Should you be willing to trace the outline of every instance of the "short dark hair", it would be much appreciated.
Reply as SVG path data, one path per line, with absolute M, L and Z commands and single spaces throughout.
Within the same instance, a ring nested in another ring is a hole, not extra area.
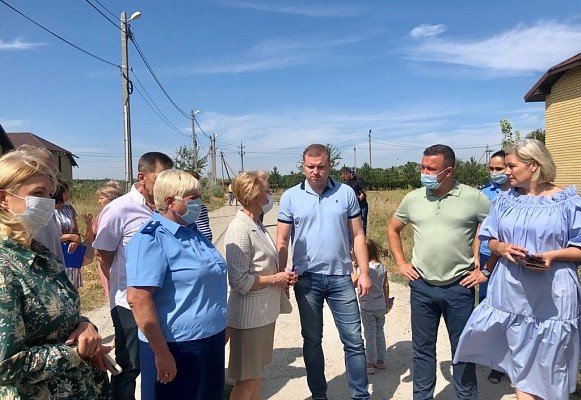
M 379 260 L 380 258 L 379 253 L 379 249 L 377 243 L 371 239 L 367 237 L 366 240 L 367 249 L 368 249 L 369 260 Z
M 330 152 L 328 147 L 324 145 L 320 144 L 311 144 L 304 150 L 303 155 L 303 160 L 304 162 L 306 155 L 317 157 L 321 156 L 324 154 L 326 155 L 329 162 L 330 162 Z
M 423 155 L 426 156 L 435 156 L 439 155 L 443 156 L 444 162 L 445 167 L 455 167 L 455 154 L 453 150 L 449 146 L 440 144 L 436 144 L 429 147 L 425 149 Z
M 503 150 L 499 150 L 492 154 L 490 158 L 499 157 L 505 158 L 506 156 L 506 152 Z
M 340 169 L 340 173 L 343 174 L 350 174 L 350 171 L 348 167 L 343 167 Z
M 64 201 L 63 197 L 64 193 L 71 191 L 70 190 L 69 184 L 63 179 L 59 177 L 57 179 L 57 183 L 55 191 L 52 197 L 55 201 L 56 204 L 62 204 L 65 202 Z
M 139 160 L 138 165 L 138 173 L 153 173 L 157 171 L 161 168 L 165 170 L 173 168 L 174 163 L 170 157 L 163 153 L 159 152 L 149 152 L 142 155 Z

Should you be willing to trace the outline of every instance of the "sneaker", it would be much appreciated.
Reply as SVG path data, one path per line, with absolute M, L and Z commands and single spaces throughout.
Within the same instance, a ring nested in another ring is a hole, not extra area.
M 366 368 L 366 373 L 369 375 L 375 374 L 375 366 L 372 364 L 368 364 Z
M 376 364 L 375 362 L 375 368 L 383 370 L 386 369 L 386 365 L 384 361 L 382 360 L 378 360 Z

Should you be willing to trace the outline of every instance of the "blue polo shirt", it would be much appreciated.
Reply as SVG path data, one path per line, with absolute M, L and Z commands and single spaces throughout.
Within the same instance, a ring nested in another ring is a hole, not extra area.
M 173 222 L 156 212 L 152 218 L 133 236 L 126 249 L 127 285 L 135 287 L 155 287 L 153 298 L 160 326 L 167 342 L 179 342 L 202 339 L 216 334 L 225 329 L 227 321 L 227 283 L 226 278 L 227 266 L 223 258 L 215 248 L 200 232 L 193 223 L 187 227 Z M 145 335 L 139 330 L 139 339 L 147 342 Z
M 351 187 L 334 181 L 329 178 L 328 183 L 320 197 L 312 188 L 306 180 L 284 192 L 280 200 L 278 222 L 292 224 L 291 234 L 293 253 L 293 265 L 298 275 L 308 272 L 329 275 L 346 275 L 352 273 L 352 262 L 350 256 L 350 245 L 348 220 L 360 216 L 360 210 L 355 193 Z
M 498 194 L 502 192 L 502 188 L 498 185 L 492 182 L 485 185 L 480 189 L 482 193 L 486 195 L 488 199 L 492 202 Z M 488 241 L 481 241 L 480 249 L 479 252 L 487 256 L 491 256 L 491 252 L 488 246 Z

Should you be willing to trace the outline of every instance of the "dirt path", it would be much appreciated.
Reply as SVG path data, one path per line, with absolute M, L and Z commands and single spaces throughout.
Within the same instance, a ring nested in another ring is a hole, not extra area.
M 386 318 L 386 339 L 388 347 L 388 368 L 370 376 L 370 391 L 374 400 L 386 399 L 407 400 L 412 398 L 411 361 L 412 354 L 409 303 L 409 290 L 407 286 L 398 284 L 391 284 L 391 292 L 396 298 L 394 307 Z M 302 356 L 302 342 L 298 312 L 294 296 L 290 296 L 294 309 L 291 314 L 281 315 L 277 322 L 273 363 L 264 370 L 263 392 L 262 399 L 291 400 L 305 400 L 311 398 L 306 381 L 306 373 Z M 326 376 L 328 383 L 328 399 L 349 399 L 342 346 L 330 312 L 326 307 L 324 313 L 324 333 L 323 344 L 326 362 Z M 439 339 L 437 349 L 438 359 L 436 392 L 435 399 L 444 400 L 454 399 L 455 395 L 451 376 L 451 358 L 448 338 L 443 321 L 438 332 Z M 514 391 L 506 380 L 497 385 L 490 384 L 486 379 L 489 371 L 482 367 L 478 367 L 479 399 L 483 400 L 514 399 Z M 234 206 L 227 206 L 211 213 L 210 217 L 215 246 L 223 253 L 223 235 L 236 210 Z M 110 338 L 113 332 L 110 320 L 108 308 L 101 308 L 87 314 L 99 327 L 101 334 L 106 338 Z M 276 237 L 276 207 L 265 217 L 265 224 L 272 236 Z

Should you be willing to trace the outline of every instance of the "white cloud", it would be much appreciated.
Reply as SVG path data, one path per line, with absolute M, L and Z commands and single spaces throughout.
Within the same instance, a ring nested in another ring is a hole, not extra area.
M 414 38 L 434 37 L 442 33 L 446 30 L 445 26 L 441 24 L 434 25 L 426 24 L 425 23 L 413 28 L 410 32 L 410 36 Z
M 30 121 L 29 120 L 21 119 L 4 119 L 0 118 L 0 123 L 4 129 L 4 130 L 8 132 L 12 131 L 21 130 L 24 126 L 28 125 Z
M 252 46 L 241 54 L 234 57 L 236 61 L 228 60 L 218 60 L 204 63 L 194 66 L 177 67 L 165 69 L 164 72 L 171 74 L 233 74 L 277 70 L 300 65 L 328 62 L 330 56 L 339 48 L 358 42 L 363 39 L 352 37 L 353 38 L 333 39 L 312 38 L 308 40 L 270 39 L 261 41 Z
M 420 61 L 437 62 L 476 68 L 498 74 L 520 75 L 541 72 L 579 52 L 579 43 L 581 43 L 581 25 L 571 25 L 554 21 L 547 21 L 541 20 L 532 25 L 520 24 L 514 28 L 479 40 L 458 39 L 437 37 L 427 37 L 416 47 L 409 49 L 408 53 L 411 58 Z
M 45 45 L 42 43 L 38 43 L 26 42 L 19 38 L 17 38 L 11 42 L 7 42 L 0 39 L 0 51 L 27 50 L 31 50 L 37 47 Z
M 331 17 L 335 18 L 352 16 L 359 13 L 359 9 L 354 7 L 338 6 L 331 7 L 321 6 L 308 6 L 286 5 L 282 6 L 253 2 L 222 0 L 221 4 L 232 7 L 267 12 L 290 14 L 299 15 L 310 17 Z

